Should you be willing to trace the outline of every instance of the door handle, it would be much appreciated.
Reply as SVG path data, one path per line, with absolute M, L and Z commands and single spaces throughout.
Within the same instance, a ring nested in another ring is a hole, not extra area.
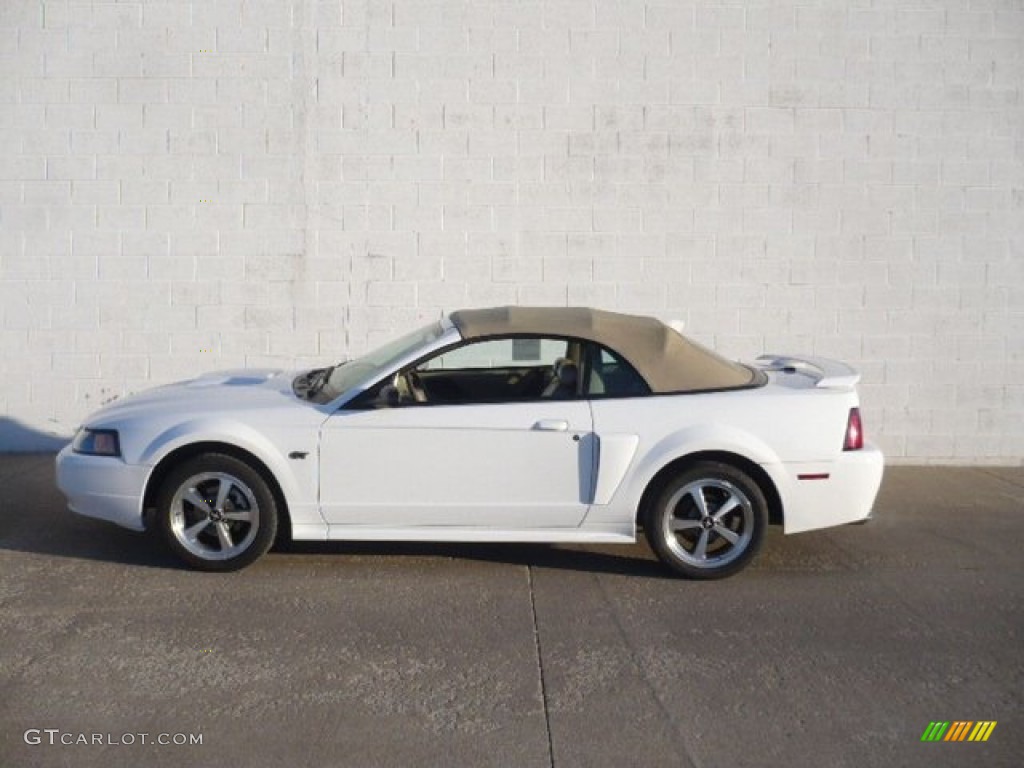
M 543 431 L 556 431 L 563 432 L 568 430 L 569 425 L 567 420 L 555 419 L 544 419 L 537 421 L 531 429 Z

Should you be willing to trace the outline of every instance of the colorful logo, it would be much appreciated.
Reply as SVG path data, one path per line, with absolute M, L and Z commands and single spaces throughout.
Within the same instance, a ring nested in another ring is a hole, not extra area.
M 998 721 L 934 721 L 929 723 L 921 737 L 922 742 L 948 741 L 955 742 L 969 741 L 976 742 L 983 742 L 988 740 Z

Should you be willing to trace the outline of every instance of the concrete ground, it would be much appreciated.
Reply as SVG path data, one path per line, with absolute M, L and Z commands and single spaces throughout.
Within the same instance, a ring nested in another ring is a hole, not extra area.
M 891 468 L 886 477 L 873 524 L 787 537 L 773 529 L 757 562 L 743 574 L 723 582 L 695 583 L 670 578 L 642 543 L 631 547 L 581 547 L 353 544 L 299 545 L 271 554 L 241 574 L 209 575 L 180 569 L 158 541 L 68 513 L 54 484 L 52 456 L 0 456 L 0 763 L 4 766 L 588 766 L 1019 766 L 1024 735 L 1024 469 Z M 994 720 L 998 723 L 987 743 L 921 743 L 922 732 L 934 720 Z M 202 734 L 201 746 L 141 744 L 142 732 L 150 743 L 164 734 Z M 82 736 L 115 743 L 61 745 Z M 25 743 L 28 729 L 38 729 L 38 744 Z

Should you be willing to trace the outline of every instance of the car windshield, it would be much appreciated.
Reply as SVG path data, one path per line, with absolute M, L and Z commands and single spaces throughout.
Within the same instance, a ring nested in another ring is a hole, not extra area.
M 329 402 L 360 383 L 373 379 L 390 368 L 411 352 L 436 340 L 443 334 L 444 330 L 440 323 L 434 323 L 399 338 L 371 352 L 330 369 L 330 373 L 321 387 L 317 388 L 308 398 L 314 402 L 323 403 Z

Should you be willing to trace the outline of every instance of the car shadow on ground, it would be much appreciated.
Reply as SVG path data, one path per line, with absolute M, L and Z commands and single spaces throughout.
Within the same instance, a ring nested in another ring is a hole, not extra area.
M 345 564 L 346 558 L 373 559 L 396 561 L 433 559 L 522 566 L 571 571 L 639 576 L 654 578 L 670 577 L 662 565 L 648 556 L 642 545 L 616 547 L 621 553 L 566 545 L 405 542 L 339 542 L 279 541 L 263 559 L 280 562 L 284 558 L 301 570 L 304 560 L 323 565 L 326 559 L 337 558 L 339 566 Z M 99 561 L 137 567 L 177 570 L 189 570 L 169 551 L 158 534 L 131 532 L 100 523 L 70 517 L 63 522 L 55 521 L 43 531 L 28 535 L 13 535 L 4 522 L 0 522 L 0 549 L 70 559 Z
M 76 519 L 71 512 L 66 512 L 67 521 L 52 520 L 43 530 L 27 532 L 22 529 L 12 529 L 9 513 L 0 517 L 0 551 L 16 552 L 62 558 L 99 561 L 124 565 L 176 569 L 183 567 L 155 535 L 124 530 L 102 523 Z
M 589 547 L 580 545 L 521 543 L 381 542 L 319 542 L 302 541 L 298 542 L 277 542 L 270 555 L 327 556 L 392 559 L 439 559 L 522 566 L 571 571 L 638 576 L 654 578 L 672 578 L 667 570 L 650 554 L 645 545 L 610 545 Z

